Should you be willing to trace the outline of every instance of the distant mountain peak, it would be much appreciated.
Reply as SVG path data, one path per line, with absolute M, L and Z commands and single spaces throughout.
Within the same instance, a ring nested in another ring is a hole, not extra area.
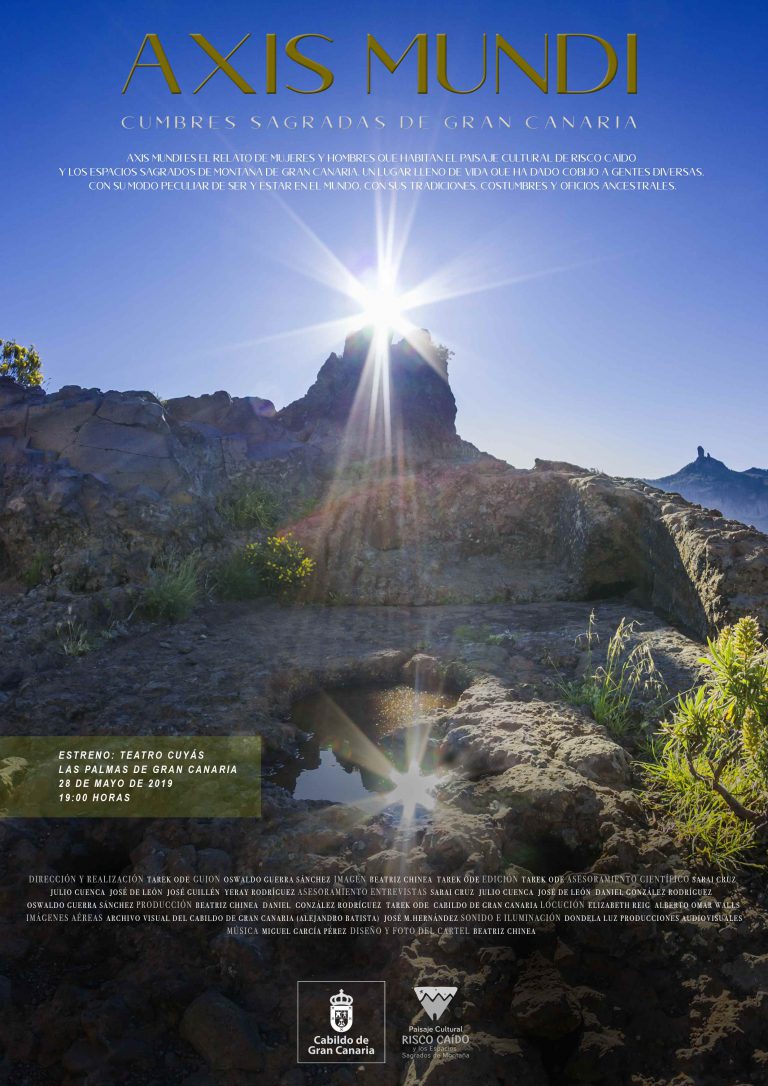
M 731 471 L 725 463 L 711 456 L 710 452 L 706 452 L 703 446 L 699 445 L 697 448 L 697 455 L 696 459 L 680 471 L 684 471 L 689 468 L 701 471 L 720 470 Z
M 768 469 L 752 468 L 740 472 L 729 468 L 724 462 L 713 457 L 699 444 L 696 459 L 673 474 L 656 480 L 646 480 L 651 484 L 669 492 L 679 493 L 688 500 L 709 508 L 721 510 L 726 517 L 754 525 L 763 531 L 768 531 Z

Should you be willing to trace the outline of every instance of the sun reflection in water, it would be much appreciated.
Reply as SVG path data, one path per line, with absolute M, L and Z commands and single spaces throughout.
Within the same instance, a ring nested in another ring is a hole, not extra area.
M 419 763 L 415 761 L 403 772 L 393 771 L 391 778 L 395 788 L 385 794 L 384 799 L 387 806 L 402 806 L 401 824 L 407 824 L 413 821 L 418 807 L 428 812 L 434 809 L 436 802 L 436 788 L 440 779 L 438 773 L 424 774 Z
M 302 753 L 299 773 L 282 777 L 296 798 L 332 801 L 357 810 L 362 821 L 383 815 L 404 830 L 428 818 L 435 809 L 440 775 L 432 729 L 440 713 L 455 703 L 455 695 L 444 692 L 417 690 L 405 685 L 364 687 L 317 692 L 297 702 L 291 719 L 309 735 Z

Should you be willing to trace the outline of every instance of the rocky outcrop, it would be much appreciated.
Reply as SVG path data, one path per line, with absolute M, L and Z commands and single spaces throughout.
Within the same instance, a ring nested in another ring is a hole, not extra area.
M 281 411 L 278 417 L 288 430 L 304 440 L 332 447 L 347 459 L 374 459 L 395 457 L 412 465 L 429 458 L 450 458 L 471 447 L 460 441 L 455 430 L 456 403 L 448 381 L 447 351 L 434 345 L 427 331 L 391 346 L 378 343 L 370 331 L 364 330 L 348 337 L 342 357 L 332 354 L 322 367 L 315 382 L 304 396 Z
M 763 532 L 768 531 L 768 470 L 753 467 L 744 471 L 735 471 L 706 452 L 702 446 L 698 446 L 696 459 L 672 475 L 651 481 L 652 485 L 667 491 L 680 494 L 689 501 L 722 510 L 726 516 L 754 525 Z
M 117 491 L 158 501 L 181 492 L 199 496 L 221 485 L 222 479 L 235 474 L 251 462 L 286 455 L 296 444 L 276 420 L 273 404 L 255 397 L 233 398 L 225 392 L 161 402 L 147 391 L 118 392 L 67 386 L 49 395 L 38 389 L 24 389 L 5 378 L 0 378 L 0 463 L 29 465 L 56 464 L 96 479 Z
M 615 479 L 564 465 L 539 462 L 535 471 L 518 470 L 490 459 L 470 464 L 432 464 L 416 474 L 380 479 L 337 496 L 295 529 L 319 561 L 318 585 L 347 602 L 385 604 L 592 599 L 628 593 L 700 635 L 747 612 L 757 614 L 768 629 L 768 539 L 752 529 L 697 508 L 636 481 Z
M 66 591 L 100 591 L 143 582 L 161 549 L 198 550 L 212 558 L 227 544 L 228 529 L 218 512 L 221 499 L 237 481 L 267 487 L 276 495 L 284 523 L 291 524 L 318 563 L 314 598 L 363 604 L 391 604 L 592 599 L 626 593 L 701 636 L 745 613 L 756 613 L 768 630 L 768 541 L 760 533 L 635 480 L 613 479 L 566 463 L 538 460 L 533 471 L 516 469 L 478 451 L 455 434 L 456 405 L 447 377 L 447 351 L 434 345 L 427 333 L 388 347 L 362 331 L 349 337 L 342 355 L 331 354 L 306 395 L 277 413 L 270 400 L 217 393 L 162 402 L 149 392 L 107 392 L 70 386 L 50 395 L 0 377 L 0 580 L 26 575 L 31 562 L 45 559 L 47 579 L 61 578 Z M 316 512 L 297 523 L 297 511 L 311 504 Z
M 315 492 L 318 486 L 314 461 L 275 419 L 274 405 L 254 397 L 236 399 L 223 392 L 161 403 L 151 392 L 108 392 L 71 386 L 49 395 L 38 389 L 26 389 L 0 377 L 0 582 L 11 576 L 26 578 L 32 566 L 40 565 L 39 581 L 55 580 L 64 591 L 96 592 L 124 585 L 142 585 L 156 556 L 169 549 L 180 553 L 215 548 L 223 533 L 216 502 L 239 480 L 263 466 L 272 488 L 292 493 Z
M 81 473 L 110 483 L 119 491 L 143 487 L 160 495 L 184 479 L 178 461 L 178 449 L 160 403 L 149 393 L 121 393 L 67 386 L 56 393 L 46 395 L 37 389 L 24 390 L 3 378 L 0 387 L 0 434 L 2 457 L 6 462 L 25 461 L 29 464 L 59 462 Z

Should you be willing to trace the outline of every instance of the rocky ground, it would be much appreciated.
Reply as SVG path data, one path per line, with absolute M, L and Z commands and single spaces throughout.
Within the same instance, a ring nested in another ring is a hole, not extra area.
M 117 392 L 68 386 L 50 395 L 0 378 L 0 708 L 4 735 L 261 735 L 266 753 L 262 819 L 0 821 L 3 1080 L 18 1086 L 262 1086 L 357 1086 L 598 1083 L 607 1086 L 758 1086 L 768 1082 L 768 963 L 763 872 L 741 877 L 735 894 L 743 919 L 736 924 L 543 925 L 535 936 L 286 940 L 230 935 L 205 925 L 86 925 L 24 925 L 25 877 L 31 872 L 218 874 L 254 871 L 496 873 L 519 869 L 551 875 L 685 872 L 686 855 L 638 798 L 637 743 L 618 741 L 564 697 L 563 684 L 586 666 L 583 635 L 594 605 L 602 649 L 623 616 L 638 621 L 672 693 L 693 684 L 704 637 L 744 614 L 755 614 L 768 634 L 768 539 L 757 531 L 645 484 L 544 460 L 524 471 L 481 453 L 458 437 L 445 352 L 424 335 L 389 348 L 390 415 L 376 397 L 367 336 L 361 332 L 325 362 L 308 394 L 280 411 L 258 397 L 233 398 L 223 392 L 162 402 L 148 391 Z M 296 802 L 269 774 L 296 756 L 301 736 L 290 720 L 293 701 L 320 689 L 347 684 L 409 682 L 435 675 L 460 697 L 435 723 L 432 747 L 443 768 L 433 815 L 407 834 L 387 815 L 361 817 L 355 808 Z M 388 981 L 391 1057 L 384 1068 L 298 1067 L 294 1062 L 295 981 L 307 976 Z M 266 492 L 275 500 L 281 530 L 292 530 L 316 563 L 303 603 L 216 604 L 216 566 L 251 540 L 226 514 L 234 494 Z M 425 1022 L 412 991 L 417 984 L 457 985 L 445 1022 L 472 1027 L 471 1060 L 400 1060 L 399 1037 L 409 1024 Z M 194 554 L 201 580 L 198 610 L 177 626 L 152 625 L 142 609 L 142 596 L 165 561 Z
M 80 926 L 74 947 L 70 927 L 23 925 L 24 879 L 29 872 L 388 872 L 498 872 L 515 866 L 541 872 L 668 873 L 685 871 L 685 857 L 665 826 L 654 823 L 638 800 L 632 752 L 563 698 L 561 683 L 584 666 L 583 643 L 590 603 L 393 608 L 282 606 L 267 603 L 209 608 L 176 627 L 143 627 L 74 661 L 62 659 L 6 690 L 5 733 L 176 734 L 259 732 L 265 738 L 267 768 L 296 752 L 289 707 L 296 698 L 321 687 L 440 674 L 463 691 L 455 707 L 443 713 L 434 730 L 445 766 L 432 819 L 407 835 L 385 816 L 362 822 L 354 809 L 299 803 L 267 780 L 261 821 L 58 821 L 3 824 L 2 983 L 5 1081 L 22 1084 L 182 1084 L 200 1086 L 429 1083 L 612 1084 L 731 1086 L 768 1083 L 768 957 L 765 953 L 766 898 L 758 880 L 742 879 L 737 892 L 744 918 L 739 924 L 635 925 L 597 929 L 576 923 L 548 924 L 534 937 L 359 938 L 347 941 L 229 936 L 209 925 Z M 385 1068 L 296 1067 L 294 1060 L 295 980 L 307 976 L 387 979 L 390 1014 L 390 1058 Z M 400 1059 L 398 1036 L 411 1024 L 425 1022 L 411 991 L 418 983 L 459 985 L 444 1022 L 472 1027 L 471 1060 L 447 1062 L 441 1054 L 410 1067 Z M 688 687 L 696 677 L 701 646 L 647 612 L 617 600 L 597 605 L 602 645 L 623 616 L 637 620 L 672 691 Z

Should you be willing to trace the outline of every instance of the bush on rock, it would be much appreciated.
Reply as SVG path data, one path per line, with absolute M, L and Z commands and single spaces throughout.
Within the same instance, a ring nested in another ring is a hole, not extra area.
M 654 760 L 646 769 L 649 801 L 672 819 L 681 835 L 689 840 L 694 853 L 723 868 L 745 862 L 745 853 L 765 830 L 768 820 L 768 647 L 761 637 L 758 620 L 746 616 L 708 642 L 709 654 L 700 661 L 706 669 L 702 684 L 694 691 L 678 697 L 671 719 L 661 727 L 662 741 L 654 750 Z
M 306 553 L 302 545 L 289 532 L 267 536 L 262 540 L 252 542 L 220 564 L 216 577 L 217 588 L 220 595 L 228 599 L 251 598 L 262 595 L 287 595 L 305 585 L 313 573 L 316 563 Z

